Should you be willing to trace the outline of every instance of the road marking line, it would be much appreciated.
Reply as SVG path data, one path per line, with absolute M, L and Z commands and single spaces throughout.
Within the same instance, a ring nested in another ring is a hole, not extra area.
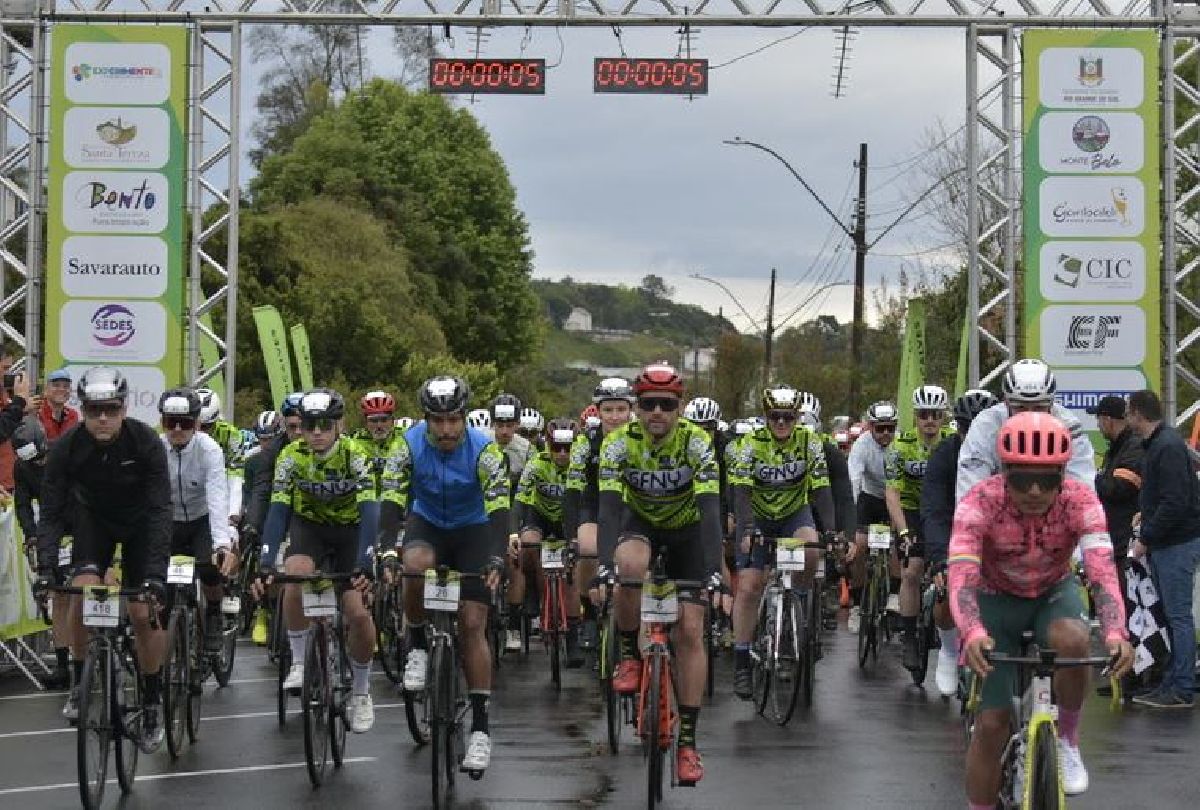
M 0 701 L 38 699 L 42 698 L 57 697 L 66 698 L 68 691 L 45 691 L 28 694 L 0 696 Z M 232 684 L 242 684 L 268 682 L 277 682 L 277 676 L 264 677 L 233 679 L 228 682 Z M 387 677 L 385 672 L 371 672 L 370 678 L 380 678 Z
M 241 767 L 145 775 L 136 777 L 135 782 L 144 782 L 168 779 L 216 775 L 224 775 L 289 769 L 307 767 L 305 762 L 254 766 L 245 766 Z M 4 789 L 0 789 L 0 796 L 34 792 L 41 792 L 62 789 L 78 789 L 78 781 L 74 782 Z M 377 761 L 377 757 L 352 757 L 344 759 L 344 764 L 371 762 Z M 116 778 L 107 780 L 106 784 L 117 784 Z
M 62 733 L 72 733 L 78 730 L 73 727 L 65 727 L 45 730 L 25 731 L 0 733 L 0 739 L 39 736 Z M 202 716 L 201 722 L 256 718 L 263 717 L 277 717 L 277 710 L 237 714 L 212 716 Z M 377 710 L 403 707 L 404 703 L 384 703 L 373 706 Z M 292 709 L 288 711 L 288 715 L 298 715 L 302 712 L 298 709 Z

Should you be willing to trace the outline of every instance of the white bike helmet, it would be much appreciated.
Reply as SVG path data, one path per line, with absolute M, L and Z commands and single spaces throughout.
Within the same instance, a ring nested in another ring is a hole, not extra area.
M 195 391 L 200 400 L 201 406 L 200 414 L 198 418 L 201 425 L 207 425 L 211 424 L 219 419 L 221 414 L 221 402 L 219 396 L 213 390 L 206 388 L 200 388 Z
M 523 431 L 528 431 L 536 433 L 540 433 L 544 428 L 544 419 L 540 412 L 532 408 L 524 408 L 521 412 L 519 420 L 519 429 Z
M 802 390 L 799 394 L 799 409 L 801 413 L 811 413 L 819 424 L 821 417 L 821 404 L 819 399 L 815 394 Z
M 914 390 L 912 396 L 912 405 L 915 410 L 931 410 L 946 411 L 949 407 L 949 399 L 946 391 L 938 385 L 924 385 Z
M 1052 400 L 1057 388 L 1055 376 L 1047 364 L 1040 360 L 1031 358 L 1020 360 L 1012 364 L 1004 375 L 1002 390 L 1005 400 L 1032 403 L 1040 403 Z
M 867 418 L 870 423 L 896 423 L 898 415 L 895 405 L 889 401 L 878 401 L 870 406 L 867 413 Z
M 484 408 L 477 408 L 468 412 L 467 417 L 467 422 L 469 426 L 481 429 L 486 429 L 491 427 L 491 414 L 489 410 Z
M 696 423 L 710 423 L 719 422 L 721 414 L 719 404 L 713 399 L 706 397 L 698 397 L 691 400 L 687 405 L 684 412 L 684 417 Z
M 403 416 L 396 419 L 394 423 L 396 427 L 404 431 L 406 431 L 414 425 L 416 421 L 411 417 Z

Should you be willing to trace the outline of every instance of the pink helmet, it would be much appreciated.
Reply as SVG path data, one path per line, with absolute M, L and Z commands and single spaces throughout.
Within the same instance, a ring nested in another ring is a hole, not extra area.
M 1049 414 L 1038 412 L 1022 412 L 1011 417 L 1002 426 L 997 441 L 998 453 L 1003 464 L 1064 466 L 1072 457 L 1072 442 L 1069 430 L 1057 419 Z

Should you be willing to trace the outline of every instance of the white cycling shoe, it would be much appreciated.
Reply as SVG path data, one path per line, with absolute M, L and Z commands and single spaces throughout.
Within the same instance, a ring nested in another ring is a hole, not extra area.
M 858 634 L 861 625 L 862 611 L 860 606 L 852 606 L 849 610 L 847 625 L 847 629 L 850 634 Z
M 420 692 L 425 690 L 428 659 L 427 651 L 420 649 L 411 649 L 408 654 L 403 679 L 403 688 L 410 692 Z
M 941 695 L 945 697 L 952 697 L 957 694 L 958 678 L 958 670 L 956 656 L 952 653 L 948 655 L 944 647 L 938 654 L 935 676 L 936 685 Z
M 490 737 L 486 732 L 475 731 L 470 734 L 465 755 L 461 763 L 460 770 L 464 772 L 479 773 L 485 771 L 490 763 L 491 749 Z
M 365 733 L 372 728 L 375 720 L 373 702 L 370 695 L 352 695 L 349 704 L 349 716 L 348 721 L 349 729 L 354 733 Z
M 1061 771 L 1064 793 L 1069 796 L 1078 795 L 1086 792 L 1089 786 L 1089 776 L 1078 747 L 1070 745 L 1066 740 L 1059 738 L 1058 743 L 1059 762 Z
M 290 668 L 288 674 L 283 683 L 283 689 L 289 693 L 298 694 L 301 690 L 303 685 L 305 669 L 303 663 L 293 663 Z

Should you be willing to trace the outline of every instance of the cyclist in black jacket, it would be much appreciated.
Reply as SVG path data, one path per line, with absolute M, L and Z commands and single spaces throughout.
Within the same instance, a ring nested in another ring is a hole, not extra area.
M 83 409 L 83 423 L 62 436 L 49 453 L 43 482 L 38 540 L 39 586 L 44 589 L 53 575 L 61 539 L 66 532 L 69 508 L 73 532 L 73 586 L 100 584 L 111 563 L 117 543 L 122 543 L 123 586 L 147 588 L 159 604 L 164 603 L 172 524 L 172 511 L 166 451 L 155 429 L 126 415 L 128 383 L 119 370 L 98 366 L 82 374 L 76 392 Z M 143 739 L 138 742 L 145 753 L 156 751 L 163 738 L 161 714 L 161 667 L 166 638 L 161 628 L 151 628 L 148 604 L 135 602 L 128 607 L 135 634 L 135 645 L 144 680 Z M 76 682 L 63 715 L 78 715 L 78 683 L 88 636 L 82 624 L 81 602 L 72 609 L 72 662 Z

